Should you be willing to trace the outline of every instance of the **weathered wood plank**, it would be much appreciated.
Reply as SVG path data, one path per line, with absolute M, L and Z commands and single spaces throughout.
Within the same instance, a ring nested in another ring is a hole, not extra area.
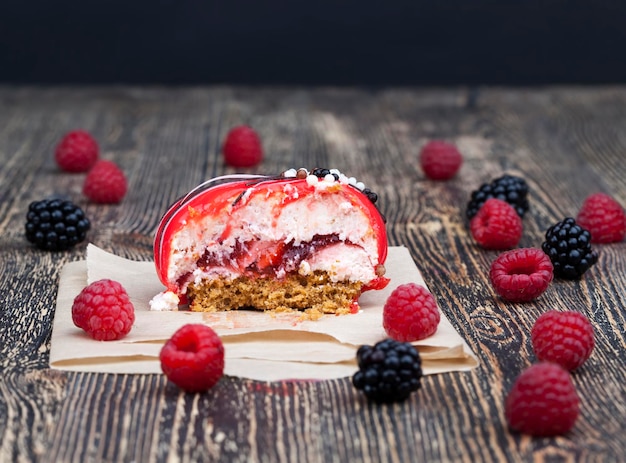
M 624 457 L 626 335 L 624 331 L 626 287 L 625 243 L 599 246 L 600 262 L 578 282 L 555 281 L 541 299 L 527 304 L 507 304 L 496 297 L 488 281 L 488 267 L 498 253 L 479 250 L 469 235 L 464 214 L 469 193 L 485 181 L 507 172 L 525 176 L 531 188 L 531 209 L 524 220 L 523 246 L 540 246 L 545 228 L 566 215 L 574 215 L 587 194 L 604 190 L 626 205 L 626 134 L 626 88 L 464 89 L 389 89 L 385 90 L 269 88 L 0 88 L 0 418 L 0 461 L 457 461 L 620 461 Z M 426 377 L 421 391 L 403 404 L 379 407 L 368 404 L 346 380 L 297 383 L 265 383 L 225 377 L 209 394 L 182 394 L 161 376 L 109 375 L 55 372 L 46 367 L 59 271 L 65 263 L 84 257 L 84 244 L 65 254 L 48 254 L 31 249 L 23 237 L 23 221 L 29 202 L 50 195 L 65 195 L 84 207 L 95 226 L 88 238 L 100 247 L 137 260 L 152 259 L 152 237 L 161 215 L 172 201 L 206 178 L 234 171 L 221 163 L 220 142 L 229 127 L 243 122 L 255 126 L 263 138 L 267 156 L 259 171 L 272 174 L 290 167 L 332 166 L 356 176 L 378 193 L 380 207 L 387 217 L 390 245 L 407 245 L 443 310 L 480 359 L 480 367 L 473 372 Z M 503 411 L 504 396 L 518 372 L 535 360 L 529 341 L 530 327 L 540 313 L 553 308 L 581 310 L 597 327 L 597 346 L 591 359 L 572 376 L 582 400 L 582 414 L 570 435 L 553 439 L 532 439 L 507 432 Z M 65 131 L 78 127 L 91 131 L 101 143 L 102 156 L 117 161 L 129 176 L 130 191 L 119 206 L 89 205 L 80 194 L 84 175 L 59 173 L 51 156 L 55 144 Z M 456 178 L 444 183 L 425 180 L 416 160 L 420 147 L 431 138 L 445 138 L 457 143 L 465 155 L 464 167 Z

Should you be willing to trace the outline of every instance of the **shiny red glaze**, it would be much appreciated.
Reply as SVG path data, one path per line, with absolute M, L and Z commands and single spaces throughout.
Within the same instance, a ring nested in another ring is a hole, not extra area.
M 287 184 L 293 185 L 298 194 L 298 199 L 315 192 L 315 188 L 307 184 L 306 179 L 271 179 L 265 180 L 238 180 L 213 186 L 182 198 L 173 204 L 164 215 L 157 230 L 154 243 L 154 259 L 159 279 L 166 286 L 168 290 L 177 291 L 177 284 L 167 280 L 167 270 L 170 253 L 170 246 L 173 235 L 183 228 L 196 217 L 219 214 L 223 209 L 230 205 L 235 208 L 244 203 L 237 200 L 247 189 L 251 189 L 250 195 L 260 192 L 273 192 L 283 188 Z M 375 264 L 384 264 L 387 254 L 387 239 L 384 220 L 375 205 L 357 188 L 343 184 L 339 184 L 351 203 L 358 206 L 367 215 L 378 238 L 378 249 L 379 261 Z M 380 282 L 376 283 L 371 289 L 378 289 Z

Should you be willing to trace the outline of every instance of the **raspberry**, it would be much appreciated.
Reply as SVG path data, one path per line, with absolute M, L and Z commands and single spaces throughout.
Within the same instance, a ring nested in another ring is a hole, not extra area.
M 537 436 L 553 436 L 567 433 L 574 425 L 579 413 L 579 399 L 568 372 L 556 363 L 543 362 L 534 365 L 525 370 L 516 380 L 506 398 L 505 405 L 505 416 L 511 428 L 522 433 Z
M 85 287 L 74 300 L 72 307 L 72 318 L 75 325 L 88 333 L 94 339 L 104 341 L 121 339 L 129 333 L 135 320 L 134 308 L 126 291 L 120 283 L 109 279 L 103 279 L 92 283 Z
M 577 216 L 576 220 L 579 225 L 591 232 L 591 243 L 606 243 L 621 242 L 624 238 L 626 234 L 626 216 L 622 207 L 617 201 L 610 196 L 602 193 L 596 193 L 586 198 Z
M 588 318 L 581 313 L 573 311 L 560 312 L 555 310 L 551 310 L 541 315 L 535 322 L 531 331 L 531 341 L 536 355 L 539 360 L 557 363 L 567 370 L 573 370 L 581 366 L 590 356 L 594 347 L 594 333 L 593 328 Z
M 440 319 L 440 313 L 433 295 L 424 287 L 413 283 L 397 286 L 386 300 L 383 310 L 383 326 L 388 336 L 400 342 L 411 342 L 423 339 L 430 336 L 436 332 Z
M 522 220 L 513 207 L 505 201 L 494 198 L 490 198 L 484 204 L 470 222 L 470 231 L 475 241 L 485 249 L 494 249 L 498 250 L 507 249 L 514 247 L 518 244 L 521 238 L 523 229 Z
M 121 202 L 127 191 L 127 181 L 125 175 L 121 170 L 114 162 L 106 160 L 101 160 L 96 163 L 86 176 L 83 187 L 83 193 L 92 201 L 96 203 L 106 203 L 111 204 Z
M 223 155 L 226 163 L 234 167 L 251 167 L 260 163 L 263 158 L 263 151 L 260 139 L 255 130 L 248 126 L 237 126 L 230 131 L 227 135 L 223 147 Z
M 433 180 L 447 180 L 455 176 L 462 164 L 463 158 L 456 146 L 452 144 L 437 140 L 434 140 L 427 143 L 422 149 L 420 153 L 420 162 L 422 169 L 427 177 Z
M 64 136 L 55 149 L 55 160 L 61 169 L 68 172 L 86 172 L 95 164 L 98 158 L 99 150 L 98 144 L 95 140 L 88 132 L 81 130 L 76 130 L 68 133 Z
M 489 276 L 491 282 L 496 292 L 504 299 L 511 302 L 525 302 L 530 301 L 538 297 L 546 290 L 553 278 L 553 266 L 547 255 L 538 248 L 520 248 L 502 253 L 492 263 Z
M 362 390 L 368 399 L 378 403 L 386 403 L 399 402 L 407 399 L 411 393 L 418 390 L 421 386 L 422 371 L 421 366 L 421 359 L 418 351 L 413 345 L 396 341 L 392 339 L 384 339 L 373 346 L 365 345 L 360 347 L 357 351 L 357 359 L 359 370 L 354 374 L 352 381 L 355 388 Z
M 528 193 L 528 186 L 525 180 L 519 177 L 509 175 L 505 175 L 487 183 L 481 185 L 479 189 L 472 192 L 470 201 L 468 203 L 466 213 L 467 218 L 471 220 L 478 212 L 487 199 L 494 198 L 504 200 L 513 206 L 520 217 L 523 217 L 529 208 L 529 205 L 527 197 Z
M 221 340 L 215 332 L 208 326 L 201 324 L 187 324 L 178 329 L 165 344 L 160 352 L 161 368 L 168 379 L 181 388 L 189 392 L 200 392 L 205 391 L 213 387 L 223 375 L 224 365 L 224 348 Z
M 27 240 L 35 245 L 39 249 L 51 251 L 64 251 L 83 241 L 91 225 L 83 210 L 69 201 L 58 199 L 46 199 L 30 203 L 26 218 L 25 231 Z
M 598 254 L 591 247 L 591 236 L 589 231 L 578 225 L 574 219 L 570 217 L 557 223 L 549 228 L 545 235 L 546 241 L 542 243 L 542 249 L 548 255 L 552 262 L 554 267 L 554 276 L 566 279 L 578 279 L 592 266 L 597 262 Z

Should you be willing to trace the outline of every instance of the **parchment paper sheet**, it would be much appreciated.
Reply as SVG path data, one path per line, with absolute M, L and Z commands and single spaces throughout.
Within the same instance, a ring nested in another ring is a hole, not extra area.
M 159 312 L 149 310 L 149 300 L 164 289 L 157 276 L 153 262 L 132 261 L 106 252 L 90 244 L 87 250 L 87 260 L 67 264 L 61 271 L 51 343 L 50 366 L 55 369 L 77 371 L 117 373 L 161 373 L 158 355 L 163 344 L 178 328 L 187 323 L 206 323 L 220 335 L 225 347 L 225 374 L 265 381 L 300 379 L 329 379 L 350 376 L 356 371 L 355 351 L 361 344 L 372 344 L 386 337 L 382 324 L 382 307 L 390 292 L 400 284 L 412 282 L 426 286 L 407 248 L 391 246 L 385 266 L 391 282 L 385 290 L 364 292 L 359 301 L 362 311 L 353 315 L 327 315 L 316 321 L 302 320 L 299 314 L 275 314 L 243 310 L 217 313 L 198 313 L 186 311 Z M 123 340 L 103 342 L 94 340 L 72 323 L 71 308 L 73 300 L 86 284 L 104 278 L 115 279 L 125 287 L 135 307 L 136 319 L 132 331 Z M 415 343 L 422 356 L 424 374 L 469 370 L 477 366 L 477 359 L 443 314 L 438 329 L 433 336 Z

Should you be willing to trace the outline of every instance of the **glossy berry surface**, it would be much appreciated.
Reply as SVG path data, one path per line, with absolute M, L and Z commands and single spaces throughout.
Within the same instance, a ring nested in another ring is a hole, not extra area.
M 44 200 L 32 202 L 29 206 L 26 218 L 25 233 L 27 240 L 40 249 L 50 251 L 64 251 L 83 241 L 91 225 L 89 220 L 85 215 L 82 209 L 69 201 L 58 199 L 44 199 Z
M 160 353 L 160 361 L 162 370 L 169 380 L 181 388 L 189 392 L 203 392 L 213 387 L 223 375 L 224 365 L 224 348 L 221 340 L 212 328 L 203 324 L 187 324 L 178 329 L 164 345 Z
M 606 194 L 600 193 L 596 193 L 586 198 L 576 218 L 576 222 L 583 228 L 590 232 L 592 243 L 611 243 L 623 241 L 626 234 L 626 215 L 621 205 L 612 197 Z
M 572 218 L 566 218 L 547 229 L 545 236 L 545 240 L 542 244 L 543 251 L 548 255 L 552 262 L 554 267 L 554 276 L 559 278 L 568 279 L 578 279 L 592 266 L 597 262 L 598 256 L 597 252 L 592 249 L 591 244 L 591 236 L 588 230 L 583 228 Z
M 427 143 L 420 152 L 419 159 L 421 167 L 424 173 L 429 179 L 436 180 L 448 180 L 455 176 L 461 167 L 463 161 L 463 157 L 457 147 L 453 144 L 438 140 L 434 140 Z
M 569 372 L 556 363 L 543 362 L 531 366 L 521 373 L 514 383 L 505 400 L 505 415 L 510 428 L 516 431 L 534 436 L 553 436 L 565 434 L 573 428 L 579 414 L 579 398 L 570 377 Z
M 263 150 L 261 140 L 259 136 L 255 130 L 248 126 L 238 126 L 230 130 L 225 139 L 222 150 L 225 163 L 234 167 L 252 167 L 257 165 L 263 160 Z
M 114 162 L 106 160 L 101 160 L 96 163 L 86 176 L 83 186 L 83 194 L 93 202 L 103 204 L 115 204 L 121 202 L 127 192 L 128 187 L 126 178 L 123 172 Z
M 361 346 L 357 352 L 357 360 L 359 369 L 354 375 L 352 379 L 354 387 L 363 392 L 369 400 L 379 403 L 387 403 L 404 401 L 414 392 L 420 388 L 422 375 L 421 360 L 419 353 L 413 345 L 396 341 L 392 339 L 385 339 L 372 346 L 368 345 Z
M 546 290 L 553 278 L 553 267 L 547 255 L 538 248 L 522 248 L 503 252 L 493 262 L 490 269 L 489 278 L 494 289 L 499 296 L 510 302 L 526 302 L 537 298 Z
M 75 325 L 83 330 L 95 340 L 106 341 L 117 340 L 124 337 L 130 332 L 135 319 L 134 307 L 126 291 L 120 283 L 109 279 L 103 279 L 92 283 L 83 289 L 74 300 L 72 307 L 72 319 Z
M 99 153 L 99 148 L 97 142 L 88 132 L 81 130 L 76 130 L 68 133 L 61 139 L 55 150 L 55 161 L 61 169 L 67 172 L 86 172 L 96 163 Z
M 425 287 L 412 283 L 401 285 L 394 289 L 384 304 L 383 313 L 383 326 L 388 336 L 400 342 L 411 342 L 427 338 L 436 332 L 440 319 L 440 313 L 436 302 L 432 294 Z
M 470 231 L 473 238 L 479 245 L 485 249 L 500 250 L 509 249 L 517 246 L 522 236 L 523 230 L 522 220 L 513 207 L 505 201 L 494 198 L 490 198 L 484 204 L 470 222 Z
M 531 331 L 531 341 L 535 354 L 539 360 L 557 363 L 567 370 L 573 370 L 579 367 L 590 357 L 595 345 L 593 328 L 588 318 L 580 312 L 572 311 L 561 311 L 551 310 L 541 315 L 535 322 Z
M 504 175 L 480 186 L 479 188 L 471 193 L 471 198 L 467 205 L 466 214 L 467 218 L 471 220 L 478 212 L 484 203 L 490 198 L 495 198 L 503 200 L 512 205 L 520 217 L 523 217 L 529 208 L 528 195 L 528 186 L 525 180 L 520 177 L 509 175 Z

